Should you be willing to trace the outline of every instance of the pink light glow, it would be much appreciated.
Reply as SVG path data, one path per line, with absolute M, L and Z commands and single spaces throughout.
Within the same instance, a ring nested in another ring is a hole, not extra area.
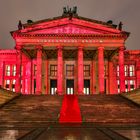
M 25 33 L 29 33 L 30 35 L 31 31 L 33 33 L 38 33 L 36 34 L 43 33 L 61 33 L 59 32 L 64 33 L 97 33 L 98 35 L 99 31 L 103 33 L 110 33 L 119 34 L 120 32 L 119 30 L 111 28 L 108 28 L 107 26 L 95 23 L 74 18 L 71 20 L 68 19 L 70 18 L 65 18 L 63 19 L 58 19 L 54 21 L 50 21 L 43 23 L 45 22 L 41 23 L 38 23 L 31 25 L 27 27 L 20 32 Z

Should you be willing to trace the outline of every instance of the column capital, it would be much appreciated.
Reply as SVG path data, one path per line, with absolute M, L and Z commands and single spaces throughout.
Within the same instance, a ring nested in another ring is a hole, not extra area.
M 16 44 L 15 49 L 17 50 L 21 50 L 22 46 L 23 45 L 20 45 Z
M 35 48 L 38 50 L 42 50 L 43 47 L 41 45 L 37 45 Z
M 104 46 L 100 46 L 99 45 L 98 50 L 104 50 Z
M 125 50 L 125 46 L 120 46 L 119 49 L 120 51 L 124 51 Z
M 81 46 L 78 46 L 78 50 L 83 50 L 83 46 L 79 45 Z
M 62 50 L 63 48 L 64 47 L 60 45 L 58 46 L 57 47 L 58 50 Z

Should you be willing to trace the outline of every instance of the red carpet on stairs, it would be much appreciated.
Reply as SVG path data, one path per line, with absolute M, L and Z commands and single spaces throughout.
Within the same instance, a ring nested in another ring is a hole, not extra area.
M 62 123 L 81 123 L 82 121 L 81 114 L 79 106 L 77 97 L 75 96 L 77 95 L 65 95 L 63 100 L 60 114 L 59 122 Z

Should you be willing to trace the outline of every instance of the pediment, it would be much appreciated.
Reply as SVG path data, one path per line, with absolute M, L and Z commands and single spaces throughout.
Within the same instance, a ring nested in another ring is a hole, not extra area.
M 20 31 L 23 33 L 30 34 L 119 34 L 120 32 L 119 30 L 106 25 L 101 24 L 92 22 L 79 19 L 73 18 L 75 19 L 70 20 L 67 18 L 63 19 L 60 19 L 49 21 L 37 23 L 30 26 L 28 26 L 24 29 Z
M 28 32 L 31 34 L 104 34 L 108 32 L 102 31 L 101 31 L 94 29 L 86 27 L 81 27 L 77 25 L 72 25 L 70 24 L 68 25 L 61 26 L 49 28 L 45 29 L 47 28 L 44 29 L 33 31 Z

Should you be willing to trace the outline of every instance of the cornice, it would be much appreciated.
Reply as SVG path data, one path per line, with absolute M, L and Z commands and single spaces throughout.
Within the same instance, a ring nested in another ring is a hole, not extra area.
M 0 55 L 16 55 L 17 54 L 16 50 L 0 50 Z
M 71 38 L 94 38 L 92 37 L 97 38 L 109 38 L 107 37 L 116 38 L 125 38 L 129 37 L 125 34 L 25 34 L 21 33 L 23 34 L 19 33 L 17 33 L 13 36 L 16 38 L 16 37 L 27 38 L 25 37 L 31 38 L 35 38 L 40 37 L 38 38 L 42 37 L 41 38 L 49 37 L 53 38 L 51 37 L 57 37 L 60 38 L 58 37 L 68 38 L 66 37 Z

